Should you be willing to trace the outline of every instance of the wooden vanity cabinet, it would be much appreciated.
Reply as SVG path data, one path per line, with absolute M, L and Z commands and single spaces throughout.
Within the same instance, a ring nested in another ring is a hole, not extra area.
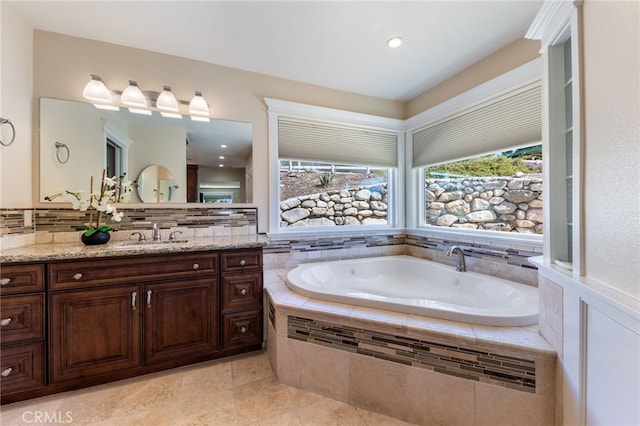
M 51 384 L 101 375 L 106 379 L 115 372 L 121 374 L 128 369 L 137 374 L 154 370 L 154 365 L 169 367 L 186 364 L 195 358 L 214 353 L 218 348 L 218 254 L 214 252 L 131 257 L 125 258 L 53 263 L 49 265 L 50 347 L 49 351 Z
M 137 255 L 74 260 L 58 260 L 45 263 L 2 265 L 0 281 L 1 353 L 2 367 L 0 380 L 3 404 L 108 382 L 193 363 L 261 349 L 263 341 L 262 306 L 262 248 L 250 249 Z
M 12 393 L 37 389 L 44 387 L 46 383 L 45 352 L 45 305 L 44 264 L 39 264 L 3 266 L 0 270 L 0 388 L 3 395 Z
M 223 348 L 228 349 L 262 344 L 263 339 L 263 296 L 262 250 L 239 250 L 221 252 L 222 324 Z

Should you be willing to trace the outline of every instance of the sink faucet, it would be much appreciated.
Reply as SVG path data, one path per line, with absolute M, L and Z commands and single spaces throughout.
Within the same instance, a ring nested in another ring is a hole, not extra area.
M 153 241 L 160 241 L 161 239 L 161 234 L 160 229 L 157 223 L 154 223 L 152 226 L 152 237 Z
M 466 265 L 464 257 L 464 253 L 462 249 L 458 246 L 452 246 L 447 250 L 446 255 L 448 256 L 452 256 L 453 254 L 457 254 L 457 256 L 456 271 L 461 272 L 466 272 Z

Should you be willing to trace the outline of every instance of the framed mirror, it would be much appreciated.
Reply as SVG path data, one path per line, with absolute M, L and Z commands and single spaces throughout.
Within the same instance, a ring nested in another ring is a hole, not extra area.
M 150 202 L 187 203 L 252 203 L 252 123 L 213 119 L 208 122 L 193 121 L 187 115 L 179 119 L 162 117 L 156 110 L 150 115 L 133 114 L 123 107 L 119 111 L 101 110 L 88 103 L 40 98 L 40 200 L 61 190 L 88 190 L 91 177 L 98 183 L 104 168 L 109 177 L 126 174 L 125 180 L 135 181 L 149 165 L 161 166 L 171 172 L 173 184 L 170 199 Z M 129 201 L 135 203 L 148 202 L 135 191 Z

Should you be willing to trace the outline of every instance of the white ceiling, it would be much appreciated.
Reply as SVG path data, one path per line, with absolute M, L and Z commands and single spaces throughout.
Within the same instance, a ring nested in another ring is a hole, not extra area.
M 308 1 L 7 1 L 16 12 L 24 17 L 34 28 L 164 53 L 341 90 L 392 100 L 407 101 L 513 41 L 523 37 L 541 5 L 543 0 L 459 1 Z M 386 47 L 386 39 L 397 35 L 402 36 L 406 42 L 396 50 Z

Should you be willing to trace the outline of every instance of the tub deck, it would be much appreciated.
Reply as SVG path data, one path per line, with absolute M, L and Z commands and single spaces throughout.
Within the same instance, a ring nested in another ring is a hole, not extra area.
M 418 424 L 430 424 L 434 422 L 465 424 L 486 424 L 503 422 L 546 425 L 553 424 L 555 413 L 555 372 L 556 354 L 538 331 L 538 326 L 500 327 L 472 324 L 315 299 L 297 294 L 288 288 L 285 282 L 288 270 L 265 270 L 267 350 L 278 381 Z

